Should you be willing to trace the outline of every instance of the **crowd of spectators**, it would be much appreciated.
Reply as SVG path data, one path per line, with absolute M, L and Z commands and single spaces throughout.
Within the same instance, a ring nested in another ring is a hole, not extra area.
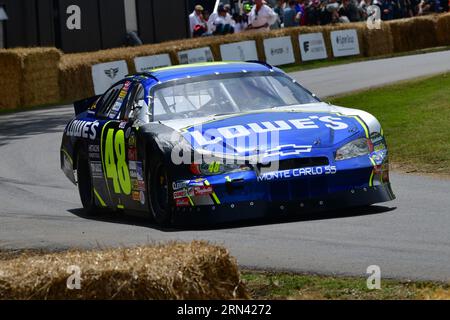
M 200 5 L 195 6 L 195 10 L 189 15 L 191 36 L 195 37 L 211 35 L 235 33 L 251 30 L 263 31 L 280 28 L 309 25 L 322 25 L 353 22 L 366 21 L 373 10 L 367 10 L 372 5 L 378 6 L 381 20 L 389 20 L 424 15 L 434 13 L 448 12 L 450 0 L 265 0 L 257 0 L 245 1 L 229 0 L 224 4 L 220 4 L 215 12 L 209 13 Z

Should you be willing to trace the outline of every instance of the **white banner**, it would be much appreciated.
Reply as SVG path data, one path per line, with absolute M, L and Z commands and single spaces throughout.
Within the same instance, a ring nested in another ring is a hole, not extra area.
M 249 41 L 245 41 L 234 43 L 224 44 L 220 46 L 221 56 L 223 61 L 243 61 L 258 60 L 258 56 L 257 52 L 256 43 L 253 39 Z
M 214 59 L 210 48 L 208 47 L 202 47 L 204 48 L 200 48 L 194 49 L 178 52 L 178 56 L 180 64 L 188 64 L 197 63 L 210 62 L 214 61 Z
M 320 33 L 315 33 L 303 34 L 299 35 L 299 42 L 302 60 L 302 61 L 306 61 L 322 59 L 327 59 L 327 53 L 325 44 L 323 34 L 319 32 Z
M 115 83 L 123 78 L 128 75 L 128 69 L 127 64 L 125 60 L 121 60 L 105 63 L 97 64 L 92 66 L 92 77 L 94 85 L 94 90 L 96 95 L 102 94 L 108 89 Z
M 359 44 L 357 32 L 355 29 L 350 29 L 346 30 L 332 31 L 330 34 L 333 52 L 334 57 L 340 57 L 345 56 L 356 55 L 360 54 Z
M 147 72 L 152 70 L 152 69 L 164 67 L 171 66 L 171 60 L 169 54 L 161 54 L 159 55 L 146 56 L 140 57 L 136 57 L 134 60 L 135 65 L 137 73 L 138 72 Z
M 274 38 L 264 39 L 264 47 L 266 58 L 266 62 L 274 66 L 287 64 L 294 63 L 295 60 L 291 38 L 288 36 L 284 37 L 280 37 Z

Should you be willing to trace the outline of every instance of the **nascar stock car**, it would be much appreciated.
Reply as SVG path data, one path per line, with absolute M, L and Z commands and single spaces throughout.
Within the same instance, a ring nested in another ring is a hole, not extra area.
M 363 206 L 395 199 L 389 180 L 388 150 L 380 123 L 367 112 L 335 106 L 323 102 L 279 69 L 260 62 L 218 62 L 168 67 L 129 76 L 116 83 L 102 95 L 73 103 L 76 115 L 65 128 L 61 148 L 61 167 L 69 179 L 78 186 L 82 204 L 87 214 L 94 214 L 103 208 L 144 214 L 155 219 L 161 225 L 190 222 L 210 223 L 279 215 L 354 206 Z

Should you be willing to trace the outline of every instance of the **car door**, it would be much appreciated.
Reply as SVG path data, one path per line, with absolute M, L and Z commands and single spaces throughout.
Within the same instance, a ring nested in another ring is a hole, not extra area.
M 144 87 L 139 83 L 135 83 L 131 89 L 127 100 L 121 114 L 121 122 L 119 126 L 125 131 L 126 161 L 128 167 L 131 186 L 131 192 L 126 205 L 127 209 L 139 211 L 147 211 L 146 196 L 145 167 L 144 158 L 144 150 L 140 150 L 140 146 L 144 144 L 140 142 L 139 127 L 149 121 L 144 117 L 148 114 L 144 98 Z
M 111 93 L 102 104 L 97 112 L 97 117 L 101 122 L 101 132 L 99 140 L 99 147 L 103 180 L 98 187 L 98 191 L 99 195 L 108 207 L 123 209 L 129 207 L 132 203 L 132 189 L 128 156 L 128 141 L 131 135 L 131 125 L 122 119 L 123 111 L 126 107 L 134 84 L 131 80 L 125 80 L 110 89 Z

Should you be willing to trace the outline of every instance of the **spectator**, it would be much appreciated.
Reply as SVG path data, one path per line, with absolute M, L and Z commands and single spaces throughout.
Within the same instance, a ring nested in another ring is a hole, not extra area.
M 381 12 L 381 19 L 384 21 L 392 20 L 394 17 L 394 4 L 392 0 L 382 0 L 380 1 L 382 2 L 378 1 L 377 4 L 380 8 Z
M 221 35 L 230 34 L 234 33 L 234 25 L 235 23 L 225 7 L 223 5 L 219 5 L 217 15 L 214 22 L 214 27 L 212 31 L 214 35 Z
M 266 31 L 270 30 L 270 26 L 274 24 L 277 20 L 278 16 L 270 7 L 265 4 L 263 4 L 263 0 L 255 0 L 255 4 L 252 9 L 249 15 L 249 22 L 248 29 L 251 30 Z
M 343 0 L 339 10 L 339 13 L 340 17 L 347 17 L 347 19 L 351 22 L 355 22 L 360 21 L 360 17 L 358 9 L 354 2 L 351 0 Z
M 323 25 L 332 23 L 336 23 L 340 22 L 339 19 L 339 15 L 338 11 L 339 7 L 339 3 L 336 2 L 336 0 L 328 0 L 328 3 L 324 1 L 324 6 L 322 7 L 321 14 L 321 24 Z
M 368 14 L 367 10 L 368 8 L 371 4 L 371 0 L 361 0 L 358 5 L 359 15 L 360 13 L 361 20 L 366 21 L 368 18 Z
M 284 9 L 286 6 L 285 1 L 283 0 L 277 0 L 275 5 L 273 9 L 276 14 L 278 15 L 278 19 L 276 23 L 277 28 L 281 28 L 284 22 Z
M 236 13 L 233 16 L 234 24 L 235 24 L 234 28 L 234 32 L 237 33 L 244 31 L 247 29 L 247 20 L 243 18 L 245 17 L 242 15 L 240 15 Z
M 305 23 L 308 25 L 319 25 L 320 23 L 320 19 L 321 11 L 320 4 L 321 4 L 320 0 L 312 0 L 306 9 L 306 18 L 307 22 Z
M 305 9 L 304 0 L 297 0 L 297 3 L 295 8 L 297 13 L 297 19 L 299 20 L 299 24 L 302 25 L 306 25 L 306 20 Z
M 201 36 L 207 32 L 207 25 L 206 21 L 203 16 L 203 12 L 204 10 L 202 6 L 200 5 L 196 5 L 194 11 L 189 15 L 190 27 L 191 37 L 196 37 Z
M 296 1 L 294 0 L 290 0 L 287 7 L 285 8 L 283 13 L 284 17 L 284 27 L 292 27 L 297 26 L 299 25 L 299 21 L 297 19 L 296 5 Z

